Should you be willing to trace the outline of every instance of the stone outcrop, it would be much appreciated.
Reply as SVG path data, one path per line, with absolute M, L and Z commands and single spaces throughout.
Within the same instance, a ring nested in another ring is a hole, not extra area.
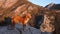
M 55 25 L 55 29 L 56 27 L 54 34 L 60 34 L 60 4 L 56 4 L 52 3 L 48 5 L 44 8 L 47 8 L 51 10 L 56 10 L 56 14 Z

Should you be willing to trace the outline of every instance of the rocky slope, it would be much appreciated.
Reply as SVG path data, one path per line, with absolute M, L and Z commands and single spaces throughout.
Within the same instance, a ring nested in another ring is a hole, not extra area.
M 26 0 L 0 0 L 0 21 L 4 20 L 4 17 L 12 17 L 16 15 L 20 15 L 19 16 L 22 14 L 23 17 L 23 14 L 21 13 L 27 12 L 29 12 L 30 13 L 32 17 L 30 21 L 29 22 L 30 24 L 34 26 L 35 24 L 34 25 L 35 21 L 35 17 L 37 16 L 37 17 L 44 14 L 46 12 L 50 12 L 51 11 L 50 15 L 52 12 L 52 15 L 55 15 L 55 11 L 54 10 L 50 10 L 45 8 L 41 6 L 36 5 Z M 40 33 L 38 31 L 38 33 L 38 34 Z M 33 30 L 34 30 L 34 29 L 33 28 Z M 35 32 L 34 31 L 34 33 L 35 33 Z M 36 33 L 36 34 L 37 34 L 37 33 Z

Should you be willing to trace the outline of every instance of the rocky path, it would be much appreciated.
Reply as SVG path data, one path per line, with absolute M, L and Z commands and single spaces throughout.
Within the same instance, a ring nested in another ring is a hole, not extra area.
M 27 26 L 24 30 L 23 32 L 22 27 L 22 25 L 20 24 L 16 24 L 16 28 L 12 30 L 8 30 L 7 28 L 9 27 L 5 26 L 0 26 L 0 34 L 50 34 L 45 32 L 46 33 L 43 33 L 39 30 L 41 29 L 37 29 L 27 25 Z

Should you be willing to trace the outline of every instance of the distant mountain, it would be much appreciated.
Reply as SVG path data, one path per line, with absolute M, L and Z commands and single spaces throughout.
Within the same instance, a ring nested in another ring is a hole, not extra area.
M 47 8 L 48 8 L 52 10 L 60 10 L 60 4 L 51 3 L 46 6 L 44 7 Z

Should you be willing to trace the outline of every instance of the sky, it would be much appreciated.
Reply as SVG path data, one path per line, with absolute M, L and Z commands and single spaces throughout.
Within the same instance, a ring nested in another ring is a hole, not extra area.
M 49 3 L 53 3 L 52 2 L 56 4 L 60 4 L 60 0 L 28 0 L 31 2 L 37 5 L 43 6 L 43 7 L 49 4 Z

